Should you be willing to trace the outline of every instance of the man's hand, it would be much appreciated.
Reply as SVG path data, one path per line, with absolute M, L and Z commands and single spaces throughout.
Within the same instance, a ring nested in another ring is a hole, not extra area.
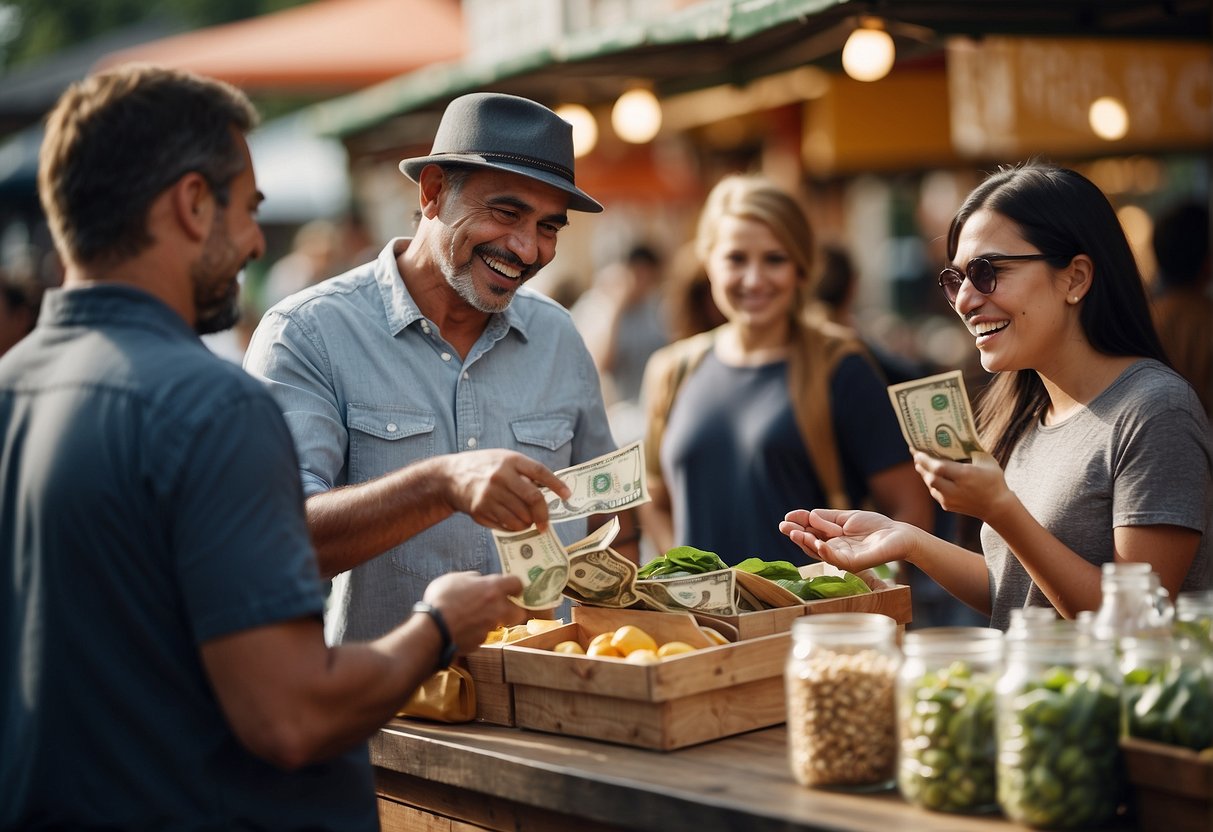
M 479 524 L 506 531 L 522 531 L 533 524 L 542 529 L 548 525 L 548 508 L 540 489 L 546 486 L 563 499 L 567 499 L 572 495 L 567 486 L 542 464 L 517 452 L 501 449 L 487 449 L 443 456 L 447 481 L 447 500 L 451 509 L 468 515 Z
M 498 626 L 522 623 L 530 613 L 509 600 L 509 596 L 518 596 L 523 588 L 521 580 L 514 575 L 480 575 L 474 572 L 457 572 L 444 575 L 431 582 L 424 594 L 424 600 L 439 608 L 460 654 L 467 653 L 482 644 L 487 633 Z

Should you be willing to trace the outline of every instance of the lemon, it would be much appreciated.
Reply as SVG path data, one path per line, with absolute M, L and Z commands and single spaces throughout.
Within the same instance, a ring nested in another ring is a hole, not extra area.
M 542 619 L 532 618 L 527 621 L 526 625 L 526 630 L 529 635 L 535 635 L 564 625 L 562 619 Z
M 503 643 L 508 631 L 508 627 L 503 625 L 492 630 L 487 633 L 482 644 L 485 645 L 499 644 Z
M 626 657 L 634 651 L 643 649 L 655 652 L 657 648 L 655 640 L 643 630 L 633 625 L 626 625 L 616 630 L 610 644 Z
M 643 665 L 658 663 L 661 659 L 654 650 L 645 648 L 633 649 L 626 657 L 624 661 L 634 664 L 645 664 Z
M 600 657 L 623 658 L 623 654 L 608 643 L 601 643 L 599 644 L 591 644 L 587 649 L 585 654 L 589 656 Z
M 700 630 L 711 640 L 717 645 L 729 644 L 728 640 L 718 631 L 710 627 L 700 626 Z
M 614 631 L 608 631 L 595 636 L 590 642 L 589 647 L 592 648 L 596 646 L 609 645 L 614 635 Z
M 661 645 L 657 652 L 658 657 L 662 658 L 686 653 L 694 651 L 696 648 L 682 641 L 672 641 Z
M 585 654 L 585 651 L 579 643 L 575 641 L 567 640 L 559 643 L 553 648 L 553 652 L 569 654 Z

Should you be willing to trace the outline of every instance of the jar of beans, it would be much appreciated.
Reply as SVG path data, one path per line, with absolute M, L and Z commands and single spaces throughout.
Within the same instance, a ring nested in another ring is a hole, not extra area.
M 793 627 L 793 643 L 786 667 L 788 748 L 791 771 L 800 784 L 812 787 L 833 787 L 865 791 L 891 788 L 894 784 L 897 755 L 895 689 L 900 660 L 896 621 L 882 614 L 856 612 L 810 615 L 795 620 Z
M 904 797 L 913 804 L 940 812 L 974 813 L 996 811 L 995 772 L 997 749 L 995 738 L 995 686 L 1001 671 L 1002 631 L 978 627 L 936 627 L 906 633 L 903 646 L 904 659 L 898 681 L 898 725 L 900 742 L 898 785 Z

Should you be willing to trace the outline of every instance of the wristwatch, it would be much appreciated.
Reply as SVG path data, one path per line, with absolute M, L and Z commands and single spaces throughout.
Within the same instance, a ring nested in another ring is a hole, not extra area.
M 442 640 L 442 645 L 437 665 L 437 669 L 444 669 L 448 667 L 455 656 L 458 647 L 451 637 L 450 632 L 440 610 L 430 603 L 423 601 L 417 601 L 412 608 L 413 613 L 425 613 L 431 618 L 438 630 Z

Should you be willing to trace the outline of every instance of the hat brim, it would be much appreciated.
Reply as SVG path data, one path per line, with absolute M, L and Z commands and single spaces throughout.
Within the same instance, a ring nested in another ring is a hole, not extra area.
M 398 164 L 401 172 L 412 181 L 417 183 L 422 169 L 429 164 L 459 164 L 500 170 L 520 175 L 541 182 L 564 192 L 570 196 L 569 209 L 591 213 L 603 212 L 603 206 L 587 194 L 565 179 L 555 174 L 527 166 L 486 160 L 484 157 L 474 154 L 449 153 L 445 154 L 405 159 Z

